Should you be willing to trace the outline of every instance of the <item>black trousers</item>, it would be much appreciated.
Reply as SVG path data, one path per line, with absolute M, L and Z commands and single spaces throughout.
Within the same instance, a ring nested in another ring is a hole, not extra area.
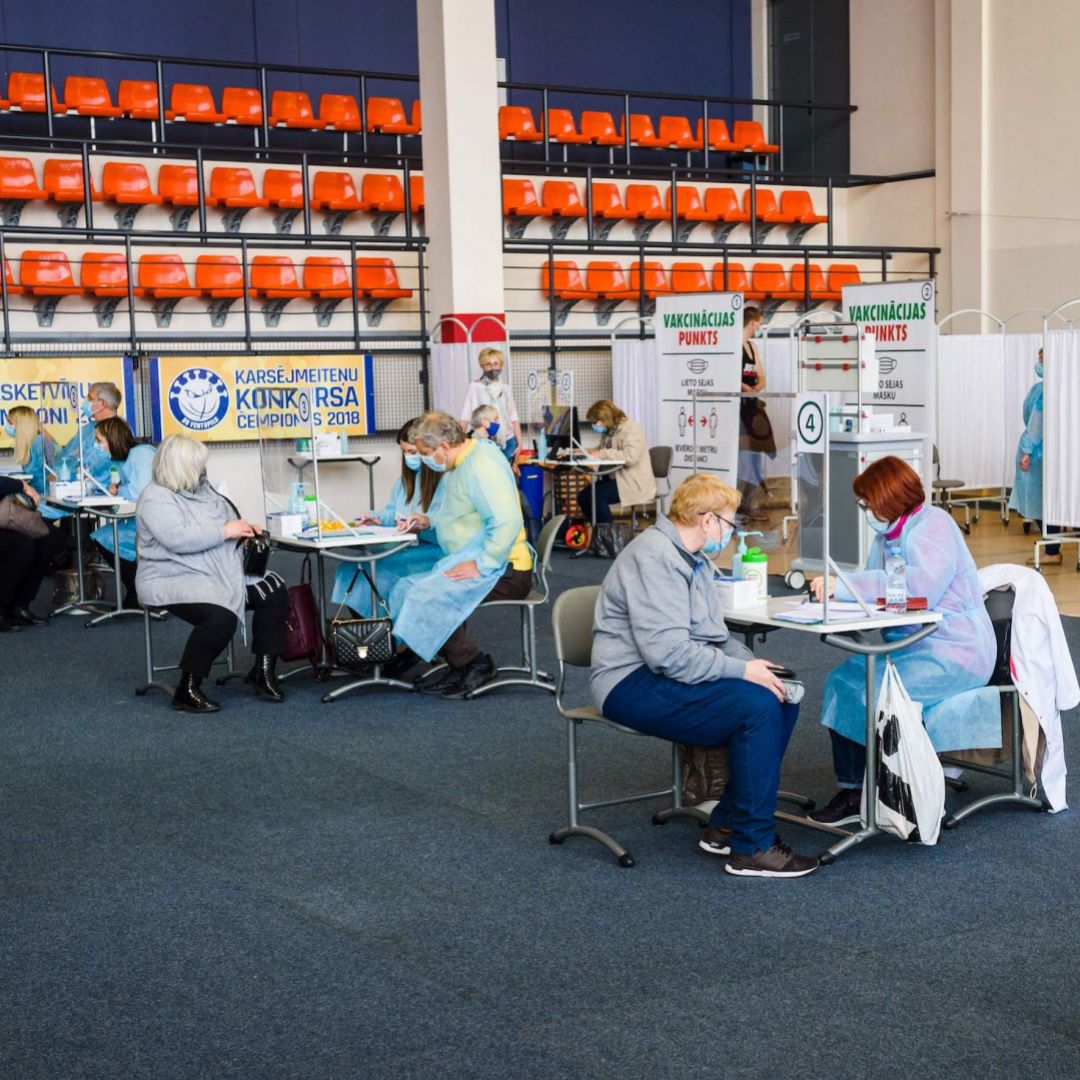
M 124 591 L 123 603 L 126 608 L 138 608 L 138 601 L 135 580 L 137 569 L 137 562 L 133 560 L 128 560 L 120 558 L 120 576 Z M 97 541 L 93 541 L 94 546 L 109 565 L 113 563 L 114 554 Z
M 219 605 L 199 603 L 169 605 L 168 610 L 193 627 L 179 664 L 183 671 L 202 678 L 208 675 L 215 660 L 226 647 L 236 631 L 237 620 L 233 612 Z M 278 656 L 284 649 L 288 600 L 287 590 L 281 579 L 274 575 L 264 581 L 247 587 L 246 608 L 253 612 L 252 646 L 254 654 Z
M 58 529 L 50 527 L 48 535 L 44 538 L 34 539 L 13 530 L 0 530 L 0 609 L 15 606 L 27 606 L 35 599 L 53 560 L 59 556 L 65 545 L 65 538 Z
M 509 566 L 486 597 L 486 601 L 524 599 L 529 593 L 532 586 L 533 576 L 532 571 L 517 570 Z M 453 668 L 463 668 L 478 658 L 481 654 L 480 648 L 468 635 L 463 624 L 455 629 L 440 650 L 441 654 Z
M 598 479 L 578 492 L 577 499 L 579 507 L 585 518 L 591 522 L 593 501 L 596 503 L 596 520 L 598 524 L 612 522 L 613 516 L 610 507 L 619 502 L 617 481 L 611 476 Z

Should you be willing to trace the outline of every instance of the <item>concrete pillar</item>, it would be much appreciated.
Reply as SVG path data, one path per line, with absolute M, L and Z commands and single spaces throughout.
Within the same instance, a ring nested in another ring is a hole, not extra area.
M 498 103 L 495 14 L 491 0 L 417 0 L 420 80 L 424 120 L 425 229 L 430 238 L 428 280 L 432 327 L 442 316 L 452 316 L 469 325 L 488 315 L 476 328 L 474 340 L 503 340 L 504 311 L 501 188 L 497 115 Z M 443 342 L 464 340 L 455 324 L 447 323 L 440 328 Z

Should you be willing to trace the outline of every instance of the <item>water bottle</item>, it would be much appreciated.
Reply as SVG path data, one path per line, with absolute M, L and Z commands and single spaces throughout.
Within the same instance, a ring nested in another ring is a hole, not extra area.
M 110 468 L 109 477 L 109 482 L 110 486 L 119 486 L 120 482 L 120 475 L 118 470 L 115 466 Z
M 295 482 L 291 487 L 288 509 L 289 514 L 305 515 L 305 486 L 303 482 Z
M 887 615 L 901 615 L 907 612 L 906 565 L 898 550 L 888 554 L 886 561 L 886 585 L 885 598 Z

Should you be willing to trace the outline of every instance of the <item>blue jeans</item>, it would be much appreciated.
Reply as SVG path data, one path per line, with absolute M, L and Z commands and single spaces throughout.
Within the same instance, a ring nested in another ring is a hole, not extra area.
M 712 826 L 732 830 L 731 850 L 745 854 L 766 850 L 775 844 L 775 816 L 780 764 L 798 716 L 798 705 L 781 704 L 769 690 L 742 679 L 723 679 L 697 684 L 685 684 L 654 673 L 644 665 L 620 681 L 603 702 L 603 716 L 620 724 L 663 739 L 700 747 L 727 746 L 729 757 L 729 781 L 709 820 Z
M 845 737 L 830 729 L 834 769 L 841 789 L 862 790 L 864 781 L 866 753 L 863 745 Z

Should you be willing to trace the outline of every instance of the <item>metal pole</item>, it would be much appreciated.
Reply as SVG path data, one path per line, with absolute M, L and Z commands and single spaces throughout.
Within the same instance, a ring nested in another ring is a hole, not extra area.
M 423 381 L 423 401 L 425 412 L 431 408 L 429 351 L 427 340 L 427 327 L 424 260 L 425 252 L 425 238 L 421 238 L 417 246 L 418 260 L 418 288 L 420 303 L 419 309 L 421 346 L 421 373 Z M 369 471 L 369 482 L 372 477 Z
M 778 106 L 778 130 L 779 158 L 779 171 L 783 174 L 784 168 L 784 105 Z
M 702 121 L 703 141 L 704 167 L 707 171 L 710 165 L 709 128 L 709 119 L 708 100 L 706 97 L 703 101 L 703 117 Z
M 4 234 L 0 230 L 0 302 L 2 302 L 3 330 L 3 340 L 5 353 L 11 351 L 11 343 L 7 273 L 8 266 L 5 248 Z
M 824 583 L 822 598 L 823 608 L 823 624 L 827 627 L 829 619 L 829 589 L 830 555 L 830 530 L 831 508 L 829 503 L 830 491 L 830 458 L 831 454 L 830 441 L 830 392 L 824 391 L 825 404 L 823 421 L 824 429 L 822 436 L 823 441 L 822 490 L 823 523 L 822 536 L 822 568 Z
M 830 256 L 832 255 L 834 230 L 833 221 L 834 192 L 833 185 L 833 179 L 831 175 L 827 178 L 827 243 Z
M 161 133 L 161 142 L 166 144 L 166 111 L 164 101 L 164 75 L 163 73 L 164 63 L 160 58 L 155 63 L 156 69 L 158 109 L 158 116 Z
M 137 352 L 134 295 L 134 272 L 130 231 L 124 233 L 125 255 L 127 270 L 127 295 L 129 307 L 129 345 L 133 355 Z
M 554 256 L 554 244 L 548 243 L 548 259 L 549 277 L 548 281 L 549 307 L 549 370 L 556 371 L 556 324 L 555 305 L 556 271 Z
M 250 352 L 252 347 L 251 336 L 251 321 L 250 298 L 248 284 L 249 280 L 247 238 L 241 236 L 241 263 L 243 286 L 242 292 L 243 300 L 244 328 L 244 337 L 246 346 Z
M 594 228 L 594 211 L 593 190 L 592 186 L 593 182 L 593 169 L 591 164 L 586 167 L 585 181 L 587 242 L 588 240 L 589 252 L 593 251 Z
M 750 216 L 750 231 L 751 249 L 756 255 L 757 241 L 757 230 L 756 225 L 757 217 L 756 194 L 756 170 L 752 170 L 750 176 L 749 202 Z
M 310 237 L 312 232 L 309 175 L 309 157 L 306 150 L 302 155 L 302 191 L 304 230 L 306 237 Z
M 630 93 L 624 94 L 624 125 L 626 164 L 629 167 L 631 159 L 631 152 Z
M 196 150 L 196 162 L 199 230 L 203 234 L 207 232 L 206 212 L 206 202 L 205 183 L 203 165 L 203 148 L 199 146 Z
M 405 233 L 406 237 L 411 238 L 412 234 L 412 218 L 411 175 L 409 159 L 406 157 L 402 159 L 403 168 L 404 203 Z
M 90 172 L 88 144 L 84 141 L 81 146 L 82 167 L 83 171 L 84 206 L 86 222 L 86 228 L 92 232 L 93 228 L 92 187 Z
M 691 389 L 691 401 L 692 409 L 690 419 L 690 424 L 692 432 L 692 447 L 693 465 L 692 467 L 693 475 L 696 475 L 698 470 L 698 454 L 697 417 L 697 388 L 696 386 Z
M 645 263 L 644 259 L 645 251 L 643 244 L 639 249 L 639 256 L 638 267 L 639 277 L 638 300 L 638 315 L 643 318 L 645 314 Z
M 865 828 L 869 831 L 876 831 L 876 784 L 877 762 L 876 727 L 876 656 L 868 652 L 865 656 L 866 668 L 866 709 L 864 793 L 866 808 Z
M 671 239 L 671 247 L 673 255 L 677 253 L 678 231 L 677 223 L 678 219 L 676 169 L 672 165 L 669 189 L 670 211 Z
M 258 69 L 260 85 L 260 91 L 262 102 L 262 126 L 264 146 L 267 151 L 269 150 L 269 122 L 270 102 L 268 98 L 267 85 L 267 71 L 265 65 L 260 65 Z
M 368 151 L 367 99 L 366 84 L 366 75 L 361 75 L 359 79 L 360 95 L 360 100 L 359 105 L 361 121 L 361 148 L 366 161 Z
M 549 94 L 546 85 L 542 91 L 542 132 L 544 143 L 544 158 L 545 164 L 550 164 L 550 125 L 549 102 Z
M 45 48 L 42 52 L 44 87 L 47 122 L 47 132 L 50 137 L 54 134 L 54 115 L 52 103 L 52 92 L 51 69 L 49 51 Z
M 359 300 L 357 288 L 357 279 L 358 273 L 357 262 L 356 243 L 355 239 L 350 239 L 351 280 L 352 304 L 352 314 L 354 347 L 358 355 L 360 351 L 359 308 Z M 421 306 L 423 306 L 423 298 L 421 293 Z

